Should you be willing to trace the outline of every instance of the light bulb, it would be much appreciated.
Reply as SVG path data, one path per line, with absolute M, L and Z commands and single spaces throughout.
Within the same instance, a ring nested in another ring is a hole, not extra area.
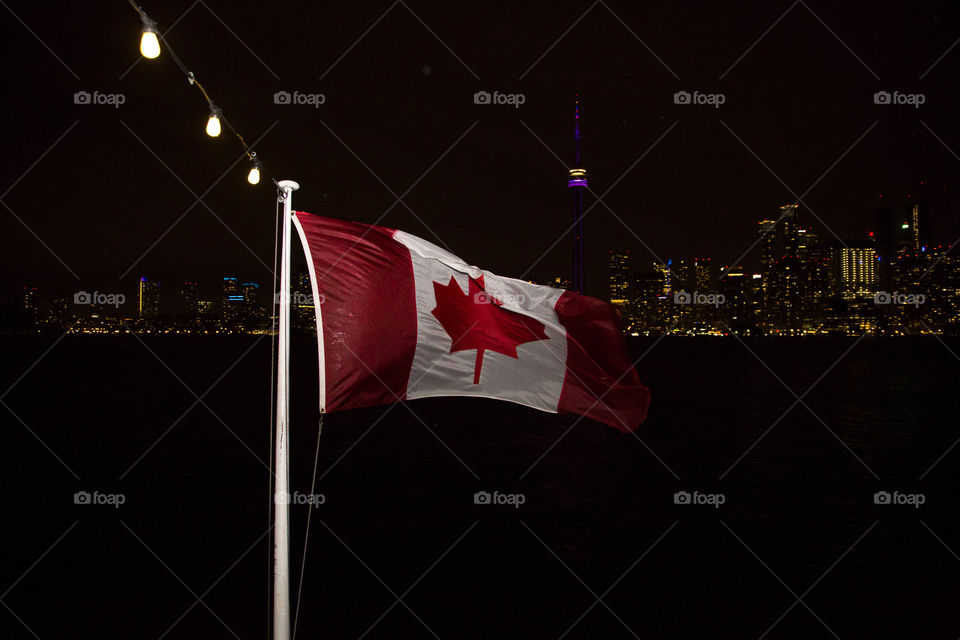
M 254 165 L 251 169 L 248 175 L 248 182 L 252 185 L 257 185 L 260 180 L 260 171 L 258 167 Z
M 210 116 L 207 123 L 206 128 L 206 132 L 209 136 L 214 137 L 218 137 L 221 132 L 221 127 L 220 120 L 217 114 L 214 111 Z
M 159 41 L 156 33 L 148 28 L 145 28 L 142 33 L 140 48 L 140 52 L 145 58 L 154 59 L 158 57 L 161 51 Z

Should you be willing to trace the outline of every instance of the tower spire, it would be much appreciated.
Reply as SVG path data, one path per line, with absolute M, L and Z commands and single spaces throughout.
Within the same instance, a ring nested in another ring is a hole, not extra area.
M 572 282 L 573 291 L 579 294 L 584 294 L 583 264 L 583 212 L 582 201 L 583 189 L 588 186 L 586 173 L 581 164 L 581 141 L 579 99 L 577 95 L 575 102 L 574 161 L 574 167 L 569 170 L 568 188 L 574 188 L 574 252 Z
M 581 164 L 581 142 L 579 112 L 579 101 L 577 97 L 575 101 L 575 132 L 574 136 L 575 144 L 575 164 L 576 168 L 580 168 Z

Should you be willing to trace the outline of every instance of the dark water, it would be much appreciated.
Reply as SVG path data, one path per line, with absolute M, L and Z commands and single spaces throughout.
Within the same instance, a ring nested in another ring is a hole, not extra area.
M 428 400 L 327 416 L 321 441 L 317 490 L 327 501 L 313 512 L 297 638 L 397 638 L 760 638 L 960 637 L 960 529 L 956 515 L 960 446 L 945 454 L 958 438 L 958 343 L 924 339 L 753 340 L 672 338 L 634 342 L 642 377 L 653 390 L 651 416 L 636 438 L 574 417 L 548 415 L 505 403 L 471 399 Z M 265 638 L 268 634 L 269 559 L 268 504 L 270 341 L 247 337 L 225 338 L 101 338 L 74 335 L 55 344 L 48 338 L 3 338 L 2 390 L 16 384 L 3 399 L 25 424 L 3 407 L 4 552 L 0 572 L 0 638 Z M 293 489 L 309 493 L 316 439 L 315 344 L 307 337 L 295 343 Z M 74 505 L 73 494 L 82 490 L 124 494 L 123 506 Z M 293 541 L 296 591 L 308 506 L 295 506 Z M 475 491 L 524 494 L 523 506 L 474 505 Z M 923 494 L 923 506 L 873 504 L 876 491 Z M 721 507 L 673 503 L 675 491 L 723 494 Z

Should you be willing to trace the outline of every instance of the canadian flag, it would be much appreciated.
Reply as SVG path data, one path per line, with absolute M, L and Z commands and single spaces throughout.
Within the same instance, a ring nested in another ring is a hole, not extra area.
M 327 412 L 434 396 L 479 396 L 510 401 L 549 412 L 577 413 L 629 433 L 645 420 L 650 398 L 626 354 L 615 309 L 605 302 L 549 287 L 503 277 L 470 265 L 444 249 L 403 231 L 296 212 L 294 222 L 306 251 L 317 320 L 322 412 Z

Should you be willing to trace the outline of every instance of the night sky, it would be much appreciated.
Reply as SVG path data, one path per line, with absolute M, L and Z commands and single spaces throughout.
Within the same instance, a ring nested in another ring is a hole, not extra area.
M 956 82 L 960 65 L 960 10 L 948 2 L 875 3 L 783 2 L 716 3 L 556 2 L 288 2 L 280 6 L 203 0 L 142 3 L 172 46 L 276 177 L 299 180 L 295 209 L 404 229 L 447 247 L 473 264 L 507 276 L 542 279 L 569 274 L 572 240 L 562 236 L 572 223 L 572 194 L 566 187 L 566 170 L 572 161 L 573 96 L 582 99 L 584 158 L 592 190 L 586 206 L 607 193 L 586 219 L 588 292 L 603 296 L 608 249 L 631 249 L 635 270 L 647 270 L 657 258 L 710 257 L 720 266 L 736 261 L 756 239 L 757 222 L 797 199 L 826 224 L 814 227 L 824 236 L 855 240 L 869 229 L 879 194 L 903 204 L 907 193 L 931 205 L 930 239 L 950 246 L 960 235 L 957 206 L 960 135 Z M 206 104 L 165 51 L 153 62 L 139 56 L 140 19 L 127 2 L 8 2 L 0 12 L 6 85 L 0 249 L 0 297 L 8 298 L 26 284 L 48 293 L 87 290 L 133 292 L 138 276 L 154 278 L 171 287 L 187 279 L 205 283 L 210 294 L 224 275 L 268 283 L 273 259 L 275 191 L 267 178 L 256 188 L 246 184 L 248 165 L 235 138 L 205 136 Z M 724 94 L 724 105 L 676 105 L 672 96 L 678 91 Z M 480 90 L 524 94 L 523 106 L 473 104 Z M 923 106 L 873 104 L 876 91 L 924 94 Z M 73 104 L 77 91 L 124 94 L 123 106 Z M 274 92 L 323 93 L 324 105 L 276 105 Z M 757 267 L 756 250 L 742 262 Z

